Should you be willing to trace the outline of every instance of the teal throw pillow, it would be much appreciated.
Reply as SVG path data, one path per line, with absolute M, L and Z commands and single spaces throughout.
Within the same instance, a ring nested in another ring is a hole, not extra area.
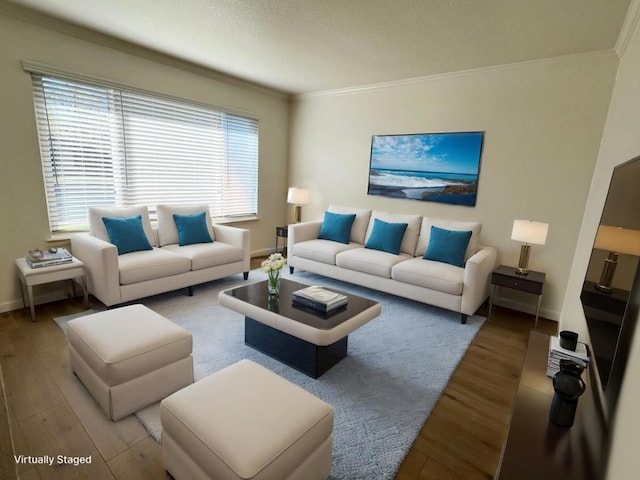
M 137 251 L 150 250 L 154 250 L 146 235 L 143 228 L 141 215 L 129 217 L 101 217 L 104 224 L 111 243 L 115 245 L 118 251 L 118 255 Z
M 472 234 L 472 231 L 453 231 L 431 226 L 429 244 L 424 255 L 424 259 L 446 263 L 460 267 L 464 267 L 465 253 Z
M 324 217 L 318 237 L 320 239 L 332 240 L 340 243 L 349 244 L 351 233 L 351 228 L 356 217 L 356 214 L 339 214 L 326 211 Z
M 370 235 L 366 242 L 365 247 L 366 248 L 378 250 L 398 255 L 408 223 L 389 223 L 376 218 Z
M 202 243 L 212 243 L 213 241 L 209 232 L 206 221 L 206 212 L 203 212 L 195 214 L 184 214 L 186 215 L 173 214 L 174 221 L 177 227 L 179 244 L 181 246 Z

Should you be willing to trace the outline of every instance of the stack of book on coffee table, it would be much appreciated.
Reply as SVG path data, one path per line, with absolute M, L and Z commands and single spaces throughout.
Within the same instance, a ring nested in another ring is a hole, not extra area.
M 293 304 L 299 306 L 311 309 L 320 313 L 327 314 L 331 313 L 347 305 L 348 297 L 342 294 L 328 290 L 320 286 L 311 286 L 306 288 L 294 291 L 292 295 L 292 300 Z
M 551 336 L 550 339 L 548 361 L 546 375 L 553 378 L 560 368 L 560 360 L 564 359 L 572 361 L 584 367 L 587 366 L 589 359 L 585 343 L 578 343 L 575 351 L 570 350 L 560 347 L 559 337 Z
M 32 268 L 39 268 L 73 262 L 73 258 L 69 251 L 63 248 L 56 248 L 58 249 L 44 250 L 30 250 L 25 258 L 28 264 Z

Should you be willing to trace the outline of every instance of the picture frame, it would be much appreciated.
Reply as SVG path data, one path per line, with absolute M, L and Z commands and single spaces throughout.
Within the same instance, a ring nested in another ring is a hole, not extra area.
M 371 145 L 368 190 L 368 195 L 380 195 L 389 197 L 434 202 L 473 207 L 476 203 L 478 182 L 485 131 L 472 132 L 458 132 L 376 135 L 372 135 Z

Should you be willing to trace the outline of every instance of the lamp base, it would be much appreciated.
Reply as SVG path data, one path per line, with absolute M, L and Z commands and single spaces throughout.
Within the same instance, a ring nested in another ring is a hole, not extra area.
M 611 286 L 612 281 L 614 276 L 617 265 L 617 261 L 618 255 L 616 252 L 610 252 L 608 258 L 604 260 L 604 265 L 602 273 L 599 282 L 595 286 L 596 289 L 601 292 L 610 294 L 614 290 Z
M 529 258 L 530 252 L 530 244 L 522 244 L 521 249 L 520 256 L 518 266 L 516 270 L 516 274 L 520 276 L 525 276 L 529 273 L 527 269 L 528 265 Z
M 609 287 L 605 285 L 595 284 L 593 288 L 603 293 L 610 294 L 612 293 L 613 289 L 612 287 Z
M 297 223 L 301 223 L 301 209 L 302 209 L 301 205 L 297 205 L 297 203 L 294 207 L 294 215 Z

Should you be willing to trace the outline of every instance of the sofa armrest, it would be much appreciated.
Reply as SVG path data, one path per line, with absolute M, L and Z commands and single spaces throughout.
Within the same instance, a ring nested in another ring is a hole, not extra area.
M 312 221 L 300 223 L 292 224 L 288 225 L 287 249 L 291 257 L 293 254 L 293 248 L 295 244 L 308 240 L 317 239 L 320 232 L 322 221 Z
M 250 238 L 250 230 L 226 225 L 214 224 L 213 227 L 215 240 L 242 248 L 243 252 L 243 272 L 249 272 L 250 268 L 251 253 Z
M 490 279 L 497 262 L 497 250 L 492 247 L 480 247 L 479 251 L 467 260 L 464 273 L 464 280 L 461 309 L 461 313 L 468 315 L 472 315 L 489 296 Z
M 71 249 L 74 256 L 84 263 L 87 280 L 88 290 L 105 305 L 109 306 L 120 303 L 121 296 L 120 291 L 118 256 L 117 248 L 112 244 L 86 233 L 80 233 L 71 235 Z

